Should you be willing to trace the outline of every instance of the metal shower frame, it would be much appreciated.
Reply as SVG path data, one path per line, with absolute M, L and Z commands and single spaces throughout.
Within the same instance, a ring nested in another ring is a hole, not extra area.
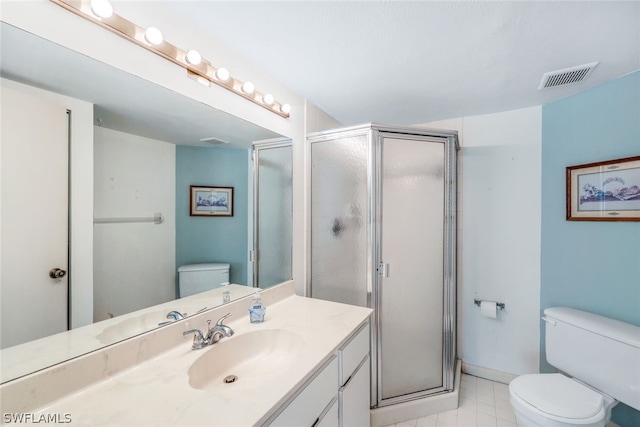
M 374 309 L 371 327 L 371 407 L 376 408 L 422 398 L 436 394 L 452 391 L 454 387 L 456 356 L 456 273 L 457 257 L 456 238 L 457 218 L 456 212 L 457 180 L 457 152 L 459 148 L 457 132 L 383 125 L 371 123 L 361 125 L 311 134 L 307 139 L 307 165 L 311 165 L 311 148 L 312 144 L 344 138 L 366 135 L 368 144 L 367 179 L 368 202 L 367 207 L 367 306 Z M 445 220 L 443 256 L 444 260 L 443 333 L 443 387 L 426 390 L 391 398 L 382 399 L 381 368 L 381 340 L 379 333 L 381 322 L 380 278 L 377 270 L 381 254 L 381 227 L 380 214 L 381 210 L 382 144 L 383 137 L 394 137 L 441 143 L 445 145 L 444 216 Z M 306 287 L 306 294 L 312 296 L 311 284 L 312 272 L 308 271 Z M 311 238 L 307 242 L 307 265 L 311 267 Z M 310 171 L 307 175 L 307 188 L 312 188 Z M 311 197 L 307 198 L 307 210 L 311 213 Z

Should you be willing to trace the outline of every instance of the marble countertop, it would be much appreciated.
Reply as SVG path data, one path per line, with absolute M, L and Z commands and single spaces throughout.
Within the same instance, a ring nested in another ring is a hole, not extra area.
M 209 291 L 164 303 L 122 315 L 22 344 L 0 350 L 0 384 L 87 353 L 149 331 L 159 327 L 159 323 L 167 321 L 166 315 L 170 310 L 175 310 L 192 315 L 202 308 L 220 306 L 222 302 L 222 292 L 224 288 L 220 287 Z M 243 285 L 231 284 L 229 288 L 233 300 L 246 297 L 254 293 L 255 289 Z
M 371 314 L 370 309 L 291 295 L 267 307 L 266 322 L 252 325 L 246 315 L 226 323 L 236 332 L 233 336 L 201 350 L 191 350 L 191 339 L 187 338 L 178 345 L 152 359 L 60 399 L 38 410 L 34 414 L 58 414 L 63 418 L 67 413 L 74 425 L 106 426 L 139 425 L 187 426 L 191 425 L 234 426 L 260 425 L 294 394 L 298 387 L 313 375 Z M 215 351 L 216 347 L 251 332 L 276 329 L 297 335 L 296 341 L 300 343 L 296 357 L 287 362 L 287 368 L 256 384 L 240 379 L 236 383 L 198 389 L 189 385 L 189 367 L 207 351 Z

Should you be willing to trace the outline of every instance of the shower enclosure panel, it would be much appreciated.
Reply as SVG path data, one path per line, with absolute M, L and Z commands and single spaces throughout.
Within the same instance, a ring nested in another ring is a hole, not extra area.
M 321 143 L 312 144 L 311 149 L 311 251 L 312 297 L 366 307 L 370 306 L 371 289 L 373 285 L 371 273 L 370 216 L 369 196 L 371 183 L 368 164 L 370 148 L 368 132 L 359 131 L 353 134 L 347 132 L 339 138 Z
M 380 407 L 453 390 L 455 354 L 455 165 L 457 138 L 455 134 L 417 129 L 367 125 L 354 128 L 325 132 L 310 137 L 311 193 L 310 293 L 312 297 L 374 308 L 371 360 L 372 386 L 371 407 Z
M 292 279 L 292 150 L 291 143 L 289 139 L 285 141 L 262 142 L 254 144 L 254 241 L 253 247 L 254 269 L 253 285 L 264 289 Z

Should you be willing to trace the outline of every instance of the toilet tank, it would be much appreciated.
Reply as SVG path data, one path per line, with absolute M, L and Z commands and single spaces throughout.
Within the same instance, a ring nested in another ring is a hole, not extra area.
M 185 297 L 220 287 L 222 283 L 229 281 L 229 264 L 221 263 L 206 263 L 204 264 L 196 264 L 184 265 L 178 268 L 180 297 Z
M 564 307 L 544 309 L 546 355 L 547 361 L 561 371 L 602 392 L 640 411 L 640 327 L 591 313 Z

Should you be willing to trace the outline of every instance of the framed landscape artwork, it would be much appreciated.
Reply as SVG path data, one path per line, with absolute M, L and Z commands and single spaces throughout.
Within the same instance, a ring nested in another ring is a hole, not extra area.
M 573 221 L 640 221 L 640 156 L 619 159 L 566 167 L 566 219 Z
M 190 186 L 190 216 L 233 216 L 233 187 L 219 187 L 197 186 Z

